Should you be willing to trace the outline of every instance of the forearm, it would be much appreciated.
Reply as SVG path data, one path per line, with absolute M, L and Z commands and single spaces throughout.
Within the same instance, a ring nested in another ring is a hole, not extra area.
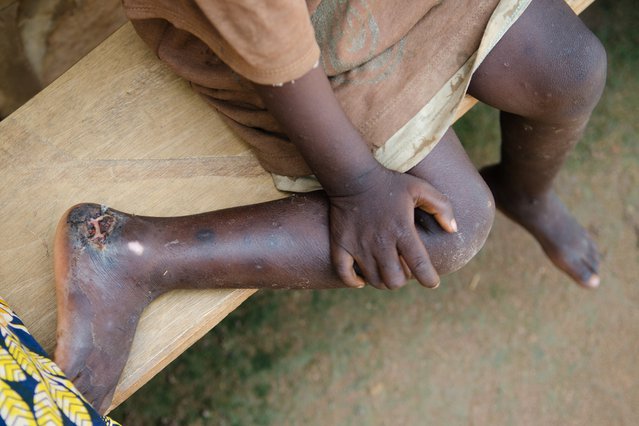
M 318 66 L 293 83 L 276 86 L 255 85 L 257 91 L 263 100 L 267 108 L 276 119 L 292 142 L 296 145 L 326 191 L 330 194 L 339 195 L 348 194 L 358 190 L 360 186 L 364 186 L 363 177 L 380 168 L 380 164 L 376 161 L 367 145 L 340 106 L 333 92 L 329 82 L 322 68 Z
M 415 227 L 414 208 L 419 208 L 434 216 L 436 221 L 448 232 L 456 232 L 456 227 L 451 205 L 445 197 L 425 181 L 410 175 L 389 171 L 377 162 L 364 140 L 341 108 L 322 69 L 317 67 L 300 79 L 281 87 L 255 86 L 266 106 L 278 121 L 284 131 L 297 146 L 329 196 L 329 211 L 331 258 L 337 273 L 346 285 L 353 287 L 364 286 L 363 277 L 376 288 L 396 288 L 403 285 L 410 274 L 425 286 L 432 287 L 438 285 L 439 279 Z M 354 265 L 358 265 L 359 273 L 355 272 Z

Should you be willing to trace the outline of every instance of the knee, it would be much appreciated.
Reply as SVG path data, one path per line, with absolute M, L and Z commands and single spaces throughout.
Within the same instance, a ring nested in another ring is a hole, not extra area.
M 431 259 L 437 271 L 441 275 L 453 272 L 465 266 L 482 248 L 492 227 L 495 214 L 495 204 L 491 191 L 484 182 L 481 180 L 473 184 L 474 188 L 468 193 L 473 194 L 459 203 L 452 199 L 455 209 L 455 216 L 458 226 L 458 232 L 453 234 L 447 234 L 442 238 L 440 255 Z
M 605 49 L 597 37 L 585 28 L 581 33 L 577 34 L 561 48 L 548 53 L 548 57 L 540 63 L 541 72 L 535 77 L 537 82 L 533 96 L 536 100 L 540 116 L 546 119 L 559 121 L 572 120 L 588 117 L 598 102 L 605 84 L 607 68 L 607 57 Z

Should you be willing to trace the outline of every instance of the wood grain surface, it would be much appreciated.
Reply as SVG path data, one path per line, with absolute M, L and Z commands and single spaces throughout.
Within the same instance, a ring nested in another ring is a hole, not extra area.
M 215 113 L 180 79 L 155 58 L 127 24 L 47 88 L 0 124 L 0 294 L 22 318 L 34 335 L 50 353 L 54 349 L 56 312 L 53 275 L 52 244 L 56 223 L 66 209 L 79 202 L 98 202 L 126 212 L 155 216 L 176 216 L 265 201 L 283 197 L 273 186 L 269 175 L 262 170 L 246 146 L 230 132 Z M 133 344 L 132 352 L 115 395 L 113 407 L 117 406 L 252 294 L 253 290 L 209 290 L 205 291 L 175 291 L 160 298 L 145 311 Z M 583 10 L 592 0 L 568 2 L 578 11 Z
M 244 144 L 234 137 L 209 106 L 190 90 L 189 86 L 159 62 L 135 35 L 130 25 L 126 25 L 64 75 L 0 124 L 0 217 L 0 293 L 22 318 L 48 352 L 54 348 L 56 315 L 52 261 L 52 242 L 57 219 L 73 204 L 89 201 L 105 204 L 121 210 L 143 215 L 171 216 L 196 213 L 282 197 Z M 253 292 L 245 290 L 174 292 L 160 299 L 145 312 L 135 339 L 131 355 L 114 400 L 116 406 L 210 329 Z

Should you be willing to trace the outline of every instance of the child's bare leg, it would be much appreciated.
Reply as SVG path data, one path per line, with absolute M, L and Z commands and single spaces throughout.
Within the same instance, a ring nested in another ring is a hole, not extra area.
M 92 204 L 83 204 L 70 209 L 60 222 L 56 235 L 55 252 L 58 311 L 58 338 L 55 359 L 80 390 L 102 412 L 108 407 L 117 381 L 128 356 L 135 329 L 142 311 L 147 304 L 161 294 L 174 288 L 258 288 L 312 289 L 344 287 L 330 265 L 328 219 L 328 203 L 320 192 L 266 203 L 185 217 L 153 218 L 133 216 Z M 418 216 L 421 236 L 438 273 L 444 274 L 462 267 L 481 247 L 492 224 L 494 209 L 490 192 L 467 158 L 454 133 L 450 131 L 429 156 L 410 172 L 427 180 L 452 200 L 460 232 L 448 234 L 426 215 Z
M 606 56 L 602 45 L 562 0 L 534 0 L 530 6 L 507 33 L 473 76 L 469 92 L 480 100 L 501 110 L 502 145 L 500 163 L 482 170 L 482 174 L 493 191 L 498 208 L 529 231 L 538 241 L 551 260 L 577 282 L 583 286 L 592 288 L 599 285 L 598 265 L 599 257 L 595 244 L 564 206 L 552 190 L 552 184 L 568 154 L 581 137 L 592 111 L 599 99 L 605 82 Z

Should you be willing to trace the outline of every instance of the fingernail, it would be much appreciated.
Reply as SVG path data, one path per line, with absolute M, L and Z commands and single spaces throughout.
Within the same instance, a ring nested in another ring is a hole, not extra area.
M 598 287 L 600 283 L 600 278 L 597 274 L 593 274 L 589 279 L 587 284 L 589 285 L 587 286 L 594 288 L 594 287 Z
M 437 289 L 440 285 L 441 281 L 439 281 L 432 287 L 429 288 L 433 289 Z
M 451 227 L 452 228 L 454 232 L 458 232 L 458 230 L 457 223 L 455 219 L 452 219 L 450 223 Z

